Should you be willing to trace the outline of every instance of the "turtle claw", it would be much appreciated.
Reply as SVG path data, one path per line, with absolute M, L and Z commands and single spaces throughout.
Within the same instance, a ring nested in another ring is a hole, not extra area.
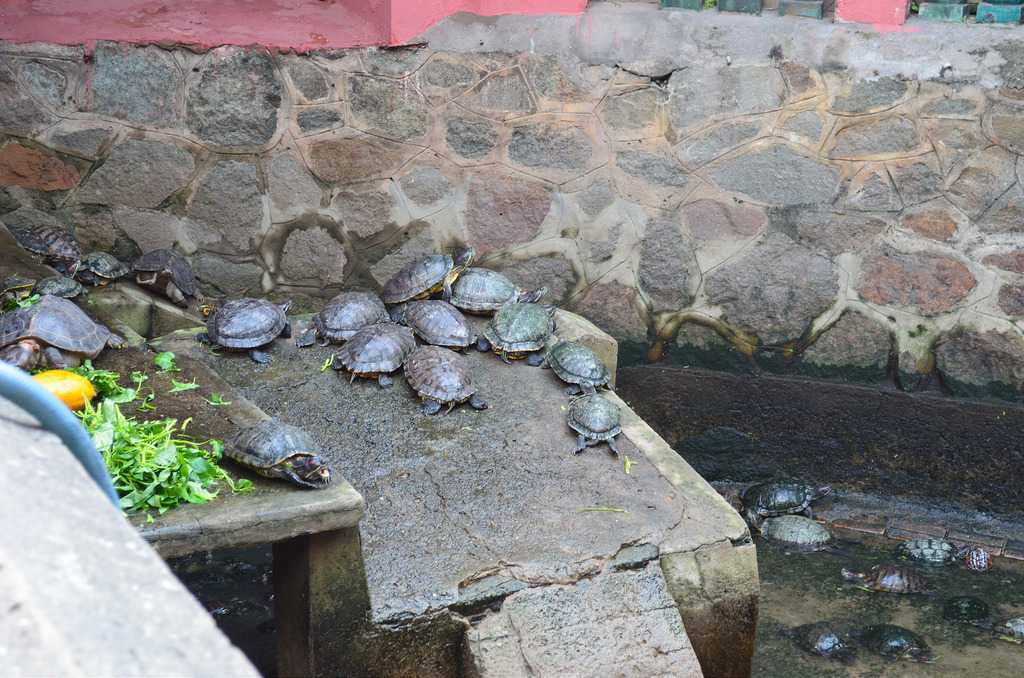
M 606 441 L 610 450 L 610 451 L 614 457 L 619 457 L 620 453 L 614 438 L 610 438 Z
M 429 415 L 436 415 L 441 409 L 441 402 L 431 399 L 424 400 L 419 409 L 422 414 Z
M 380 387 L 385 388 L 392 386 L 394 382 L 393 378 L 389 375 L 385 374 L 380 374 L 378 377 L 378 383 Z
M 485 337 L 479 336 L 475 344 L 476 350 L 480 352 L 489 352 L 492 348 L 490 343 Z
M 489 404 L 476 394 L 474 394 L 469 398 L 469 403 L 472 408 L 476 410 L 485 410 L 489 408 Z
M 507 354 L 505 351 L 501 351 L 500 356 L 501 360 L 506 364 L 511 365 L 512 363 Z
M 249 350 L 249 355 L 252 360 L 258 364 L 263 365 L 269 364 L 272 360 L 271 356 L 267 351 L 256 349 Z
M 575 448 L 572 453 L 577 455 L 583 452 L 587 448 L 588 444 L 586 438 L 580 433 L 577 438 L 577 442 Z
M 292 334 L 292 329 L 290 320 L 286 323 L 279 336 L 282 338 L 291 338 Z
M 201 332 L 195 336 L 195 340 L 199 343 L 203 344 L 207 344 L 209 345 L 213 343 L 208 333 L 206 332 Z
M 542 365 L 544 361 L 544 357 L 539 353 L 530 353 L 526 360 L 527 364 L 533 367 L 538 367 Z
M 312 346 L 316 341 L 316 333 L 314 329 L 310 329 L 295 338 L 295 345 L 300 348 L 304 348 Z
M 579 385 L 571 385 L 564 389 L 564 393 L 569 396 L 575 396 L 581 394 L 581 389 Z

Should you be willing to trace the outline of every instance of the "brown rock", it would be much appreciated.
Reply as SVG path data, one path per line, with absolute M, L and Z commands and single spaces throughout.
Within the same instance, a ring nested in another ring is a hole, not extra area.
M 763 209 L 750 204 L 735 202 L 720 202 L 713 200 L 703 199 L 684 205 L 681 209 L 684 221 L 694 238 L 700 241 L 712 241 L 750 238 L 758 234 L 768 224 L 767 215 Z
M 1017 317 L 1024 316 L 1024 285 L 1018 284 L 1014 285 L 1005 285 L 1000 288 L 998 296 L 998 304 L 1000 309 L 1008 315 Z
M 550 256 L 533 257 L 513 263 L 501 271 L 522 289 L 527 290 L 535 289 L 543 286 L 547 288 L 547 294 L 544 299 L 544 303 L 560 304 L 572 290 L 576 281 L 575 272 L 571 263 L 562 256 L 554 255 Z
M 322 180 L 330 182 L 349 182 L 388 177 L 404 163 L 417 149 L 374 137 L 365 136 L 350 138 L 338 138 L 314 142 L 308 148 L 308 158 L 311 171 Z
M 946 241 L 952 238 L 957 228 L 957 222 L 946 210 L 938 209 L 930 209 L 916 213 L 904 214 L 901 219 L 901 225 L 924 237 L 938 241 Z
M 282 251 L 280 263 L 280 270 L 292 283 L 335 284 L 343 282 L 346 260 L 346 256 L 342 245 L 321 226 L 308 229 L 293 231 L 289 236 Z
M 983 263 L 987 265 L 996 267 L 1010 272 L 1024 274 L 1024 249 L 1019 249 L 1012 252 L 988 255 L 983 259 Z
M 1020 400 L 1024 392 L 1024 338 L 1015 333 L 992 331 L 980 332 L 974 329 L 961 327 L 941 339 L 936 347 L 936 364 L 943 377 L 943 384 L 956 395 L 971 396 L 993 395 L 1011 400 Z
M 910 254 L 887 252 L 866 260 L 862 273 L 858 289 L 862 298 L 869 302 L 877 304 L 910 307 L 927 316 L 937 315 L 952 310 L 970 294 L 977 284 L 975 277 L 965 265 L 954 259 L 940 255 L 921 253 Z
M 53 191 L 68 190 L 77 185 L 81 175 L 75 167 L 62 161 L 58 156 L 16 143 L 9 143 L 0 148 L 0 184 L 19 186 L 25 188 L 44 191 Z
M 636 290 L 618 283 L 599 283 L 591 286 L 574 304 L 573 310 L 582 315 L 615 338 L 643 342 L 646 338 L 646 324 L 640 312 L 640 304 Z
M 550 190 L 542 183 L 507 174 L 481 173 L 470 179 L 467 191 L 465 218 L 470 243 L 480 254 L 517 243 L 528 242 L 537 235 L 550 208 L 551 200 Z

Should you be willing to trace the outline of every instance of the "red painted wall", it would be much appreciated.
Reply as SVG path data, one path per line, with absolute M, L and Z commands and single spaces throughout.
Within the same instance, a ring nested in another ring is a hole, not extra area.
M 485 16 L 493 16 L 505 14 L 577 14 L 582 12 L 587 4 L 587 0 L 391 0 L 391 44 L 401 44 L 418 35 L 438 21 L 449 15 L 459 12 L 468 12 Z

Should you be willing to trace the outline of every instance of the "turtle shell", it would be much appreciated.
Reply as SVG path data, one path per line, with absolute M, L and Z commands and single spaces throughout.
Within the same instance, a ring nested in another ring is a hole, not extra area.
M 1005 620 L 995 627 L 995 631 L 1003 636 L 1007 639 L 1020 642 L 1024 640 L 1024 617 L 1018 617 Z
M 549 337 L 554 331 L 553 307 L 532 303 L 516 302 L 503 306 L 490 321 L 484 330 L 483 335 L 492 345 L 496 351 L 512 353 L 524 353 L 538 351 L 544 347 Z
M 956 556 L 956 550 L 953 544 L 943 539 L 935 538 L 912 539 L 897 545 L 896 553 L 898 557 L 911 560 L 926 566 L 942 566 L 954 563 Z
M 598 356 L 589 348 L 577 342 L 567 341 L 561 341 L 550 348 L 545 357 L 547 363 L 559 378 L 568 383 L 583 386 L 606 386 L 610 380 L 610 375 L 608 369 Z
M 336 356 L 344 368 L 356 374 L 371 374 L 390 373 L 400 368 L 407 357 L 416 347 L 415 337 L 409 328 L 393 323 L 381 323 L 363 328 L 355 333 L 341 349 Z M 342 368 L 335 364 L 336 369 Z
M 136 272 L 165 274 L 185 296 L 196 296 L 198 292 L 198 285 L 191 267 L 185 257 L 173 249 L 163 248 L 150 251 L 144 254 L 136 260 L 133 267 Z M 166 286 L 166 281 L 163 281 L 161 286 Z
M 324 308 L 313 317 L 313 323 L 319 336 L 326 341 L 340 343 L 348 340 L 359 330 L 365 327 L 387 321 L 388 317 L 387 309 L 376 294 L 360 291 L 352 291 L 339 294 L 332 298 Z
M 791 545 L 808 550 L 823 550 L 832 542 L 832 536 L 826 527 L 806 517 L 794 515 L 784 515 L 767 519 L 761 527 L 762 535 L 767 539 Z
M 33 290 L 34 293 L 42 295 L 50 295 L 68 299 L 78 296 L 84 291 L 82 285 L 77 281 L 72 278 L 65 276 L 50 276 L 37 282 Z
M 226 302 L 207 318 L 207 329 L 210 339 L 219 346 L 235 349 L 252 349 L 269 343 L 281 334 L 287 323 L 287 317 L 282 307 L 263 299 L 241 298 Z
M 978 572 L 985 572 L 991 569 L 992 565 L 992 558 L 990 553 L 983 548 L 975 546 L 963 549 L 960 554 L 964 564 L 967 569 Z
M 829 622 L 822 621 L 798 626 L 788 630 L 785 634 L 793 639 L 800 648 L 807 652 L 821 656 L 835 659 L 846 660 L 852 658 L 852 652 L 849 646 L 842 639 Z
M 471 313 L 488 313 L 496 311 L 505 304 L 513 302 L 518 298 L 520 291 L 515 284 L 502 274 L 492 270 L 481 268 L 470 268 L 463 272 L 453 286 L 451 303 L 458 308 Z
M 390 279 L 384 285 L 382 295 L 383 301 L 388 304 L 399 303 L 428 295 L 444 283 L 445 277 L 454 269 L 454 263 L 452 257 L 446 254 L 432 254 L 410 262 L 403 267 Z
M 792 481 L 773 481 L 753 485 L 744 490 L 740 497 L 746 510 L 757 515 L 769 517 L 806 511 L 814 500 L 830 491 L 829 487 L 816 488 L 806 484 Z
M 23 248 L 42 257 L 46 262 L 51 264 L 62 273 L 72 273 L 81 259 L 81 249 L 73 234 L 69 231 L 59 227 L 50 225 L 43 225 L 36 227 L 13 227 L 9 229 L 16 240 Z
M 406 380 L 421 398 L 429 398 L 444 404 L 463 402 L 469 399 L 477 390 L 473 387 L 470 365 L 466 358 L 449 349 L 436 346 L 423 346 L 412 352 L 405 361 L 404 367 Z
M 948 599 L 943 606 L 943 617 L 949 621 L 963 623 L 986 628 L 991 628 L 991 612 L 988 604 L 978 598 L 971 596 L 958 596 Z
M 46 294 L 33 306 L 8 313 L 0 317 L 0 346 L 6 346 L 23 339 L 33 338 L 58 349 L 81 354 L 91 358 L 96 357 L 106 346 L 111 333 L 104 327 L 94 322 L 71 301 Z
M 12 293 L 18 298 L 28 295 L 32 291 L 36 281 L 20 275 L 15 274 L 7 277 L 0 284 L 0 294 L 5 294 Z
M 620 412 L 618 406 L 600 394 L 590 394 L 575 398 L 569 404 L 567 421 L 570 428 L 591 440 L 607 440 L 615 437 L 621 432 L 620 421 Z
M 874 565 L 867 573 L 856 573 L 843 569 L 843 575 L 845 579 L 858 582 L 868 589 L 875 591 L 902 594 L 921 593 L 929 589 L 927 580 L 915 569 L 907 566 L 891 564 Z
M 95 285 L 101 285 L 108 281 L 119 279 L 129 273 L 129 268 L 115 257 L 105 252 L 95 251 L 87 254 L 81 259 L 76 275 L 79 279 L 88 284 Z
M 405 323 L 426 343 L 438 346 L 465 348 L 475 341 L 475 336 L 465 317 L 454 305 L 441 300 L 428 300 L 409 303 L 405 310 Z
M 298 452 L 312 453 L 316 446 L 308 434 L 300 428 L 272 420 L 265 420 L 254 426 L 242 429 L 233 438 L 230 445 L 225 446 L 225 455 L 239 463 L 254 469 L 267 469 L 284 461 Z
M 932 661 L 932 653 L 926 642 L 915 633 L 903 627 L 890 624 L 880 624 L 866 627 L 858 633 L 858 639 L 864 647 L 880 655 L 899 658 L 908 658 L 915 661 L 928 662 Z

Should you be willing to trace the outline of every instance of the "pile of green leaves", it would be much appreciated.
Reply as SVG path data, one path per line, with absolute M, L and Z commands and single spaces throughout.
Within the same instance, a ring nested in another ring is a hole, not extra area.
M 5 299 L 1 310 L 4 312 L 13 311 L 18 309 L 30 307 L 39 301 L 42 297 L 38 294 L 33 294 L 19 299 L 13 298 Z

